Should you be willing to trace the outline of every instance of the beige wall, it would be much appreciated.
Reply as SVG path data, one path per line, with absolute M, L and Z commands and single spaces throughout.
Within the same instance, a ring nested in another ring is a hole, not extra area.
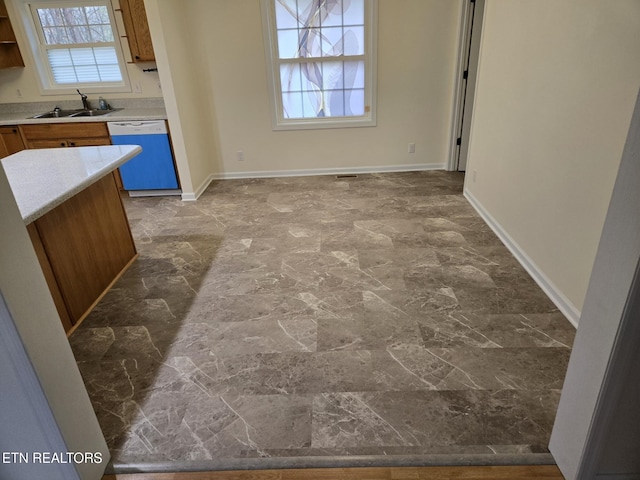
M 445 165 L 448 158 L 449 131 L 451 119 L 458 26 L 461 2 L 448 0 L 383 0 L 379 1 L 378 84 L 378 127 L 285 132 L 272 132 L 259 0 L 190 0 L 186 13 L 189 23 L 185 42 L 199 53 L 191 66 L 191 74 L 202 77 L 201 103 L 193 106 L 193 117 L 199 117 L 201 108 L 209 108 L 213 115 L 212 124 L 207 126 L 209 134 L 218 138 L 221 158 L 212 173 L 219 175 L 252 172 L 375 167 L 406 165 Z M 416 143 L 416 154 L 407 154 L 408 142 Z M 236 160 L 238 150 L 245 152 L 245 162 Z M 160 4 L 168 9 L 172 1 L 166 0 Z M 173 40 L 166 37 L 167 45 Z
M 195 197 L 208 180 L 216 176 L 248 175 L 255 173 L 381 168 L 401 169 L 407 166 L 419 168 L 443 168 L 448 161 L 459 22 L 462 0 L 379 0 L 377 127 L 285 132 L 272 131 L 259 0 L 188 0 L 145 0 L 160 76 L 148 77 L 135 66 L 129 66 L 133 81 L 142 80 L 144 96 L 156 95 L 158 78 L 162 82 L 178 169 L 186 198 Z M 22 88 L 25 101 L 40 101 L 32 69 L 28 67 L 0 73 L 0 102 L 15 102 L 15 88 Z M 417 144 L 415 154 L 407 153 L 408 142 Z M 237 161 L 238 150 L 244 151 L 245 162 Z
M 208 45 L 202 42 L 192 24 L 192 10 L 196 7 L 195 2 L 184 3 L 173 0 L 146 0 L 145 4 L 161 80 L 164 86 L 164 97 L 171 133 L 176 163 L 185 200 L 193 200 L 206 185 L 213 172 L 217 170 L 218 157 L 217 127 L 213 116 L 214 108 L 212 101 L 212 86 L 202 66 L 202 56 Z
M 477 92 L 471 137 L 466 191 L 493 219 L 555 291 L 557 298 L 577 313 L 582 309 L 590 274 L 640 82 L 640 3 L 636 0 L 618 0 L 611 2 L 600 0 L 487 0 Z
M 16 0 L 5 0 L 25 64 L 25 68 L 14 68 L 0 70 L 0 103 L 44 102 L 66 100 L 79 100 L 78 95 L 41 95 L 37 73 L 30 48 L 23 28 L 17 13 Z M 149 98 L 162 96 L 162 91 L 159 85 L 158 74 L 151 72 L 146 73 L 141 70 L 146 68 L 155 67 L 154 63 L 133 64 L 129 63 L 126 68 L 132 85 L 138 83 L 141 88 L 141 93 L 112 93 L 104 94 L 104 98 Z M 131 59 L 126 40 L 123 44 L 124 53 L 126 58 Z M 120 19 L 116 14 L 116 19 L 120 29 L 124 32 Z M 119 4 L 118 0 L 112 0 L 113 8 L 118 8 Z M 97 98 L 97 94 L 89 94 L 90 100 Z M 21 89 L 22 97 L 17 96 L 17 89 Z

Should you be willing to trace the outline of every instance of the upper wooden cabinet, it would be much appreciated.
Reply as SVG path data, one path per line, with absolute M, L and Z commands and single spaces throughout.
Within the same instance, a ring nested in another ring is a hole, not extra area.
M 0 68 L 21 67 L 25 67 L 7 11 L 4 0 L 0 0 Z
M 127 38 L 131 53 L 133 62 L 140 62 L 155 61 L 155 57 L 151 40 L 146 13 L 144 5 L 144 0 L 120 0 L 120 7 Z
M 18 128 L 17 126 L 4 126 L 0 128 L 0 159 L 24 149 L 25 147 Z

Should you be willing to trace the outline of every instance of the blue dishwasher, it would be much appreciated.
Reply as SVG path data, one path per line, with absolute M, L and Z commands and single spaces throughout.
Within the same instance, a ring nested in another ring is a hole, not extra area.
M 139 145 L 143 148 L 141 153 L 120 167 L 120 171 L 124 188 L 132 196 L 181 194 L 179 187 L 165 121 L 118 122 L 108 122 L 107 124 L 112 143 L 116 145 Z

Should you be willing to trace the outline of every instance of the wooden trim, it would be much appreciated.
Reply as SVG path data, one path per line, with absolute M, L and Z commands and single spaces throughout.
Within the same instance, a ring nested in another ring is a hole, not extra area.
M 476 466 L 453 467 L 397 467 L 351 468 L 304 469 L 276 470 L 259 470 L 203 472 L 105 475 L 102 480 L 451 480 L 455 479 L 474 480 L 535 480 L 539 479 L 556 480 L 565 480 L 557 466 L 553 465 L 523 466 Z

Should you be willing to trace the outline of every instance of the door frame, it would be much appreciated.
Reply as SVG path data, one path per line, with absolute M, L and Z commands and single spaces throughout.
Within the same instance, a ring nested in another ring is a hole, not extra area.
M 462 0 L 460 21 L 458 28 L 459 45 L 456 63 L 454 99 L 452 109 L 453 113 L 450 132 L 449 157 L 447 164 L 447 171 L 457 171 L 461 165 L 466 169 L 466 158 L 468 151 L 473 105 L 475 94 L 477 74 L 478 69 L 482 29 L 484 18 L 484 8 L 485 0 Z M 459 137 L 461 141 L 459 146 L 458 142 Z

